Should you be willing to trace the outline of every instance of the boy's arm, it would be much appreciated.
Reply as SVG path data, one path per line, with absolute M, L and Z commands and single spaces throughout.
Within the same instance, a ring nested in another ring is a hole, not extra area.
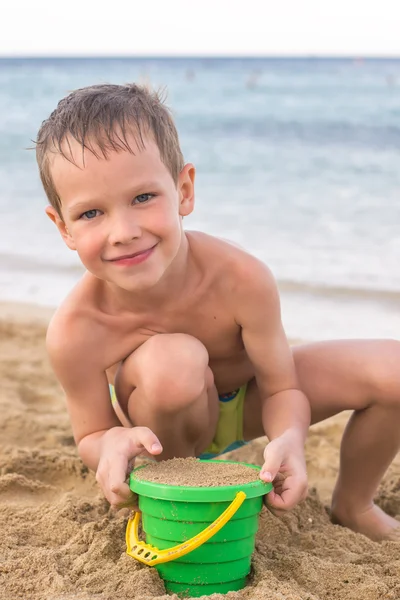
M 269 502 L 277 508 L 290 508 L 304 498 L 307 488 L 307 483 L 304 456 L 304 443 L 310 422 L 310 408 L 308 400 L 299 388 L 292 354 L 281 321 L 279 294 L 272 274 L 264 264 L 252 258 L 246 266 L 246 270 L 241 279 L 240 288 L 235 296 L 237 300 L 236 314 L 237 321 L 242 329 L 242 338 L 248 355 L 255 370 L 255 374 L 262 401 L 262 421 L 264 430 L 270 442 L 264 453 L 265 462 L 262 471 L 262 477 L 267 480 L 274 480 L 275 490 L 269 496 Z
M 66 395 L 67 405 L 74 437 L 80 457 L 87 466 L 96 472 L 96 477 L 106 497 L 112 505 L 117 505 L 127 501 L 132 495 L 125 481 L 132 460 L 145 449 L 152 454 L 159 454 L 162 450 L 160 442 L 151 430 L 145 427 L 122 428 L 112 406 L 106 374 L 100 363 L 98 353 L 103 344 L 93 343 L 93 335 L 88 337 L 83 334 L 84 328 L 77 330 L 76 323 L 66 328 L 60 325 L 52 324 L 49 329 L 46 340 L 47 349 L 53 369 Z M 154 450 L 154 444 L 158 444 L 159 450 Z

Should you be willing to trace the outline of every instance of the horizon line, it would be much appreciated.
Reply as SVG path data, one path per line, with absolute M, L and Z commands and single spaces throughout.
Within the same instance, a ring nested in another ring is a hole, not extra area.
M 67 60 L 94 59 L 143 59 L 147 60 L 174 59 L 261 59 L 291 60 L 298 59 L 303 59 L 350 60 L 400 60 L 400 54 L 375 54 L 363 53 L 341 54 L 321 54 L 315 53 L 293 54 L 264 53 L 260 54 L 226 54 L 222 53 L 210 54 L 193 53 L 183 54 L 170 53 L 166 54 L 87 54 L 84 53 L 80 54 L 57 53 L 53 54 L 2 54 L 0 51 L 0 60 L 6 59 L 21 60 L 31 60 L 63 59 Z

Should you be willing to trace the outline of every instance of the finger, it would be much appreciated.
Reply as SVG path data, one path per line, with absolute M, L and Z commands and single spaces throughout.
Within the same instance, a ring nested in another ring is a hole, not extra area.
M 263 497 L 263 501 L 264 505 L 269 512 L 276 517 L 280 518 L 281 517 L 288 511 L 277 509 L 271 506 L 268 502 L 268 500 L 267 495 Z
M 135 427 L 130 430 L 128 438 L 128 446 L 124 445 L 123 449 L 115 448 L 112 453 L 101 458 L 97 469 L 96 478 L 100 485 L 107 500 L 114 506 L 125 502 L 130 501 L 131 493 L 129 486 L 126 482 L 126 477 L 131 469 L 133 459 L 144 449 L 151 455 L 162 453 L 162 447 L 157 437 L 148 427 Z
M 133 494 L 129 487 L 126 483 L 121 483 L 117 486 L 113 486 L 106 490 L 103 490 L 107 499 L 113 507 L 119 507 L 125 505 L 130 505 Z
M 267 503 L 272 509 L 282 511 L 288 511 L 295 507 L 298 503 L 304 499 L 305 495 L 303 486 L 298 483 L 291 480 L 292 478 L 287 479 L 283 488 L 279 490 L 279 494 L 274 488 L 267 496 Z
M 163 449 L 161 443 L 157 437 L 149 428 L 145 427 L 136 427 L 132 429 L 132 455 L 136 455 L 144 449 L 151 455 L 157 455 L 161 453 Z
M 264 463 L 261 469 L 260 476 L 261 479 L 267 482 L 272 482 L 277 475 L 281 467 L 284 458 L 282 450 L 275 444 L 272 442 L 268 444 L 264 451 Z
M 135 512 L 139 512 L 138 495 L 134 493 L 131 493 L 129 498 L 126 500 L 114 505 L 117 510 L 119 510 L 124 508 L 128 508 L 134 510 Z
M 130 490 L 129 483 L 129 479 L 126 479 L 126 473 L 122 465 L 123 461 L 121 461 L 118 469 L 114 468 L 109 470 L 105 484 L 102 488 L 105 495 L 110 504 L 117 509 L 125 507 L 137 508 L 137 495 Z M 133 461 L 129 461 L 128 465 L 133 467 Z M 124 473 L 123 478 L 119 477 L 121 473 Z M 116 459 L 114 464 L 119 464 Z
M 266 499 L 267 505 L 270 509 L 274 511 L 285 512 L 293 508 L 297 503 L 297 498 L 295 498 L 291 490 L 286 490 L 279 494 L 273 490 L 267 495 Z
M 120 454 L 114 454 L 100 460 L 96 474 L 96 479 L 101 487 L 106 498 L 112 505 L 116 505 L 120 502 L 126 502 L 130 497 L 131 493 L 128 484 L 125 482 L 128 469 L 128 458 Z

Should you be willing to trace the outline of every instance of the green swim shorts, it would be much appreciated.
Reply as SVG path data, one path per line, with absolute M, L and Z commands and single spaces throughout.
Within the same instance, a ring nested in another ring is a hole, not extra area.
M 219 416 L 216 433 L 212 442 L 206 450 L 201 454 L 200 458 L 205 459 L 209 459 L 214 458 L 220 454 L 236 449 L 246 444 L 243 438 L 243 414 L 244 404 L 247 388 L 247 383 L 238 389 L 230 393 L 219 396 Z

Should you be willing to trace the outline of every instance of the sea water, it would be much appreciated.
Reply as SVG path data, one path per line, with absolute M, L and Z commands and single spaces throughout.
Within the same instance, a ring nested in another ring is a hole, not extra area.
M 117 83 L 140 82 L 165 90 L 177 124 L 185 159 L 197 167 L 195 213 L 185 220 L 186 228 L 199 230 L 234 240 L 267 263 L 273 271 L 281 291 L 283 319 L 289 338 L 314 340 L 329 337 L 400 337 L 400 60 L 309 59 L 143 59 L 123 58 L 63 59 L 0 59 L 0 300 L 23 301 L 56 306 L 84 272 L 75 253 L 68 250 L 44 212 L 46 200 L 37 171 L 33 147 L 38 128 L 63 96 L 76 88 L 103 82 Z

